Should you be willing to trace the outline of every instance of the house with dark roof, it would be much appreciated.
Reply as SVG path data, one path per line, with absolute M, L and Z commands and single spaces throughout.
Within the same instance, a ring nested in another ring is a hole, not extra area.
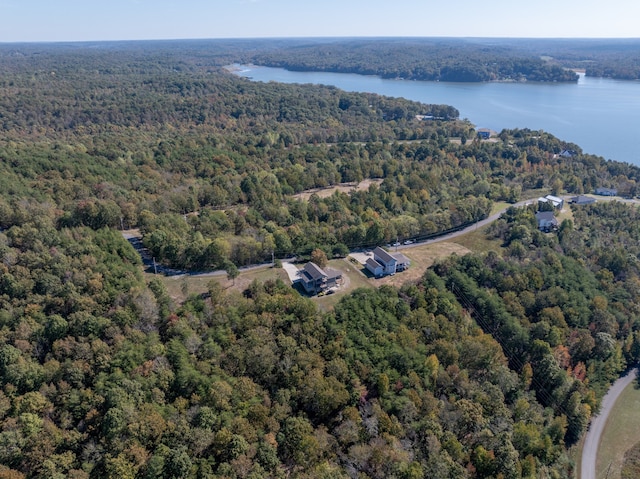
M 410 264 L 410 260 L 404 255 L 399 253 L 393 254 L 388 252 L 380 247 L 376 247 L 373 251 L 373 258 L 368 259 L 365 264 L 366 269 L 372 273 L 376 278 L 385 275 L 392 275 L 398 272 L 406 270 Z
M 573 197 L 571 201 L 573 204 L 578 205 L 584 205 L 591 204 L 596 202 L 596 199 L 588 196 L 580 195 L 579 196 Z
M 554 215 L 552 211 L 538 211 L 535 215 L 538 227 L 538 229 L 545 232 L 549 232 L 558 229 L 558 222 Z
M 330 268 L 324 269 L 312 262 L 308 262 L 300 272 L 300 281 L 305 291 L 309 294 L 316 294 L 332 287 L 337 286 L 342 279 L 342 272 Z
M 617 191 L 617 189 L 611 188 L 598 187 L 600 188 L 596 188 L 595 193 L 596 195 L 605 196 L 617 196 L 618 192 Z
M 395 274 L 397 265 L 397 259 L 391 254 L 382 248 L 381 247 L 377 247 L 373 250 L 374 260 L 382 266 L 384 275 Z
M 371 274 L 375 277 L 379 277 L 383 276 L 384 272 L 384 266 L 372 258 L 368 258 L 365 264 L 366 269 L 371 272 Z

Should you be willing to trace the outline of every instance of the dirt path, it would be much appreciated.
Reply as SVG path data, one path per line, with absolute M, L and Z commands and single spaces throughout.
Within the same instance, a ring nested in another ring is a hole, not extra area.
M 601 406 L 600 413 L 592 419 L 589 429 L 585 438 L 582 455 L 581 466 L 581 479 L 597 479 L 596 465 L 597 453 L 601 437 L 609 415 L 617 399 L 622 392 L 636 377 L 637 373 L 637 369 L 633 369 L 615 382 L 604 397 Z

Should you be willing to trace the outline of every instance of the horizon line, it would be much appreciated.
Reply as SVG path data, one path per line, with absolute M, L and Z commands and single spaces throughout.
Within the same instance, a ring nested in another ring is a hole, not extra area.
M 640 41 L 640 36 L 634 37 L 544 37 L 488 36 L 411 36 L 373 35 L 371 36 L 268 36 L 246 37 L 205 37 L 183 38 L 162 38 L 128 39 L 60 40 L 24 40 L 6 41 L 0 40 L 0 45 L 37 44 L 75 44 L 98 43 L 160 42 L 201 41 L 239 41 L 274 40 L 379 40 L 383 39 L 388 40 L 392 39 L 405 40 L 415 39 L 472 40 L 518 40 L 539 41 L 543 40 L 566 41 Z

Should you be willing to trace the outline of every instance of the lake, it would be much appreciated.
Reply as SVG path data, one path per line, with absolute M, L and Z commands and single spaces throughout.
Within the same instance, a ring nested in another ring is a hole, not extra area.
M 549 132 L 560 139 L 579 145 L 585 152 L 611 159 L 640 165 L 640 82 L 585 77 L 581 74 L 578 83 L 453 83 L 382 79 L 378 77 L 349 74 L 314 72 L 294 72 L 279 68 L 238 65 L 234 72 L 240 76 L 263 82 L 302 83 L 332 85 L 347 91 L 358 92 L 369 92 L 427 103 L 452 105 L 460 111 L 460 117 L 468 119 L 478 128 L 489 128 L 498 132 L 505 128 L 527 128 Z

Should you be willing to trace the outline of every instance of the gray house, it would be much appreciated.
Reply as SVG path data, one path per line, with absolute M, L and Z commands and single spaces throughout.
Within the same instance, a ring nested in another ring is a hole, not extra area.
M 591 204 L 596 202 L 596 199 L 588 196 L 580 195 L 572 198 L 572 203 L 578 205 L 584 205 Z
M 379 263 L 374 259 L 372 258 L 368 258 L 365 264 L 366 269 L 371 272 L 372 276 L 379 277 L 383 276 L 384 272 L 384 266 Z
M 373 251 L 373 258 L 368 259 L 365 264 L 366 269 L 372 273 L 376 277 L 395 274 L 397 272 L 406 270 L 410 264 L 410 260 L 404 255 L 399 253 L 393 254 L 388 252 L 380 247 L 376 247 Z
M 596 188 L 595 193 L 596 195 L 605 196 L 617 196 L 618 192 L 617 191 L 617 189 L 611 188 L 598 187 L 600 188 Z
M 483 139 L 488 139 L 490 138 L 492 133 L 490 129 L 486 128 L 480 128 L 477 130 L 477 134 L 478 138 Z
M 316 294 L 332 287 L 337 286 L 342 278 L 342 272 L 328 268 L 326 270 L 321 268 L 313 262 L 308 262 L 300 272 L 300 277 L 301 283 L 305 291 L 310 294 Z
M 558 222 L 554 215 L 552 211 L 538 211 L 535 216 L 537 221 L 538 229 L 545 232 L 549 232 L 558 229 Z

